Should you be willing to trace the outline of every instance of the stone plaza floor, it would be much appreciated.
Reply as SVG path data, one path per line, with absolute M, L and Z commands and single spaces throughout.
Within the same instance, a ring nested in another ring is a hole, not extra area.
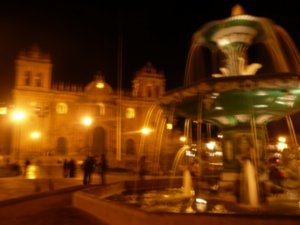
M 51 174 L 47 173 L 50 168 L 39 167 L 39 175 L 34 179 L 29 179 L 26 174 L 14 177 L 10 177 L 0 178 L 0 205 L 14 200 L 22 199 L 22 197 L 34 196 L 37 194 L 50 193 L 53 191 L 60 190 L 83 185 L 83 175 L 80 169 L 77 170 L 76 177 L 72 178 L 63 178 L 62 167 L 55 166 L 51 168 Z M 0 218 L 0 224 L 3 225 L 77 225 L 104 225 L 106 224 L 93 216 L 76 208 L 67 205 L 65 206 L 52 208 L 33 214 L 23 216 L 7 218 Z M 106 178 L 107 183 L 110 183 L 127 180 L 133 180 L 137 178 L 137 175 L 124 173 L 107 173 Z M 100 184 L 100 179 L 98 175 L 94 173 L 91 184 Z M 50 183 L 53 184 L 54 189 L 51 189 Z M 38 185 L 40 190 L 37 192 L 36 186 Z

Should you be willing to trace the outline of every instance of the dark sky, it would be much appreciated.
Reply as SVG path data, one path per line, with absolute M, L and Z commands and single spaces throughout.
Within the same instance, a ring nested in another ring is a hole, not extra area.
M 230 15 L 231 7 L 238 2 L 242 4 L 249 14 L 267 17 L 285 28 L 299 46 L 300 40 L 300 13 L 295 4 L 288 1 L 268 1 L 257 0 L 231 1 L 227 0 L 185 1 L 173 1 L 168 4 L 163 1 L 149 1 L 132 4 L 128 0 L 121 3 L 113 1 L 104 4 L 101 0 L 87 1 L 47 1 L 19 3 L 15 0 L 8 3 L 0 3 L 0 101 L 9 99 L 14 80 L 14 61 L 21 50 L 30 48 L 33 44 L 37 44 L 44 51 L 50 53 L 54 65 L 53 72 L 53 82 L 63 81 L 67 83 L 76 83 L 85 85 L 92 80 L 95 73 L 100 70 L 105 74 L 106 81 L 116 88 L 117 84 L 117 65 L 118 37 L 123 33 L 123 87 L 127 89 L 131 88 L 131 80 L 135 71 L 143 66 L 147 61 L 151 61 L 157 68 L 165 72 L 167 80 L 167 89 L 182 86 L 185 65 L 192 34 L 205 23 L 214 20 L 225 18 Z

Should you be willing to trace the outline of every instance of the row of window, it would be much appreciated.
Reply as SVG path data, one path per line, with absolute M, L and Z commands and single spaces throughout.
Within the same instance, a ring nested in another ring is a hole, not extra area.
M 56 104 L 56 112 L 59 114 L 67 114 L 68 112 L 68 105 L 65 103 L 61 103 L 63 102 Z M 98 103 L 96 106 L 96 111 L 95 116 L 104 116 L 105 114 L 105 105 L 102 103 Z M 127 109 L 126 107 L 125 117 L 128 119 L 132 119 L 136 117 L 136 112 L 134 108 L 130 107 L 128 107 Z
M 41 87 L 42 85 L 42 73 L 37 73 L 32 79 L 32 75 L 30 71 L 26 71 L 24 75 L 24 85 L 26 86 L 30 86 L 32 85 L 37 87 Z M 30 80 L 33 79 L 33 81 Z

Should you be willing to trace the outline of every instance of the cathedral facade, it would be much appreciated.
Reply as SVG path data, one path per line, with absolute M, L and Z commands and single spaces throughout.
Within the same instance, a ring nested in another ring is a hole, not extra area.
M 11 149 L 10 156 L 17 160 L 21 160 L 48 157 L 74 158 L 81 160 L 89 154 L 98 155 L 105 154 L 111 166 L 115 165 L 134 166 L 139 155 L 146 153 L 151 155 L 151 148 L 146 146 L 155 142 L 145 141 L 141 129 L 145 126 L 154 126 L 156 118 L 149 119 L 149 110 L 158 112 L 157 99 L 165 93 L 165 77 L 150 64 L 137 71 L 132 82 L 132 90 L 128 92 L 115 90 L 107 83 L 101 74 L 97 74 L 93 80 L 83 88 L 77 85 L 52 84 L 52 64 L 50 56 L 41 52 L 38 48 L 34 47 L 28 51 L 21 52 L 16 60 L 15 69 L 15 84 L 13 92 L 13 113 L 15 113 L 15 122 L 13 127 Z M 140 151 L 141 147 L 146 150 Z

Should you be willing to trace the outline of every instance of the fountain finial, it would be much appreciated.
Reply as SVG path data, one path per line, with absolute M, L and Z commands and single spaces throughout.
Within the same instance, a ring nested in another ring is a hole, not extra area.
M 245 14 L 245 10 L 244 9 L 240 4 L 237 4 L 233 6 L 231 12 L 231 16 L 234 16 L 241 15 Z

